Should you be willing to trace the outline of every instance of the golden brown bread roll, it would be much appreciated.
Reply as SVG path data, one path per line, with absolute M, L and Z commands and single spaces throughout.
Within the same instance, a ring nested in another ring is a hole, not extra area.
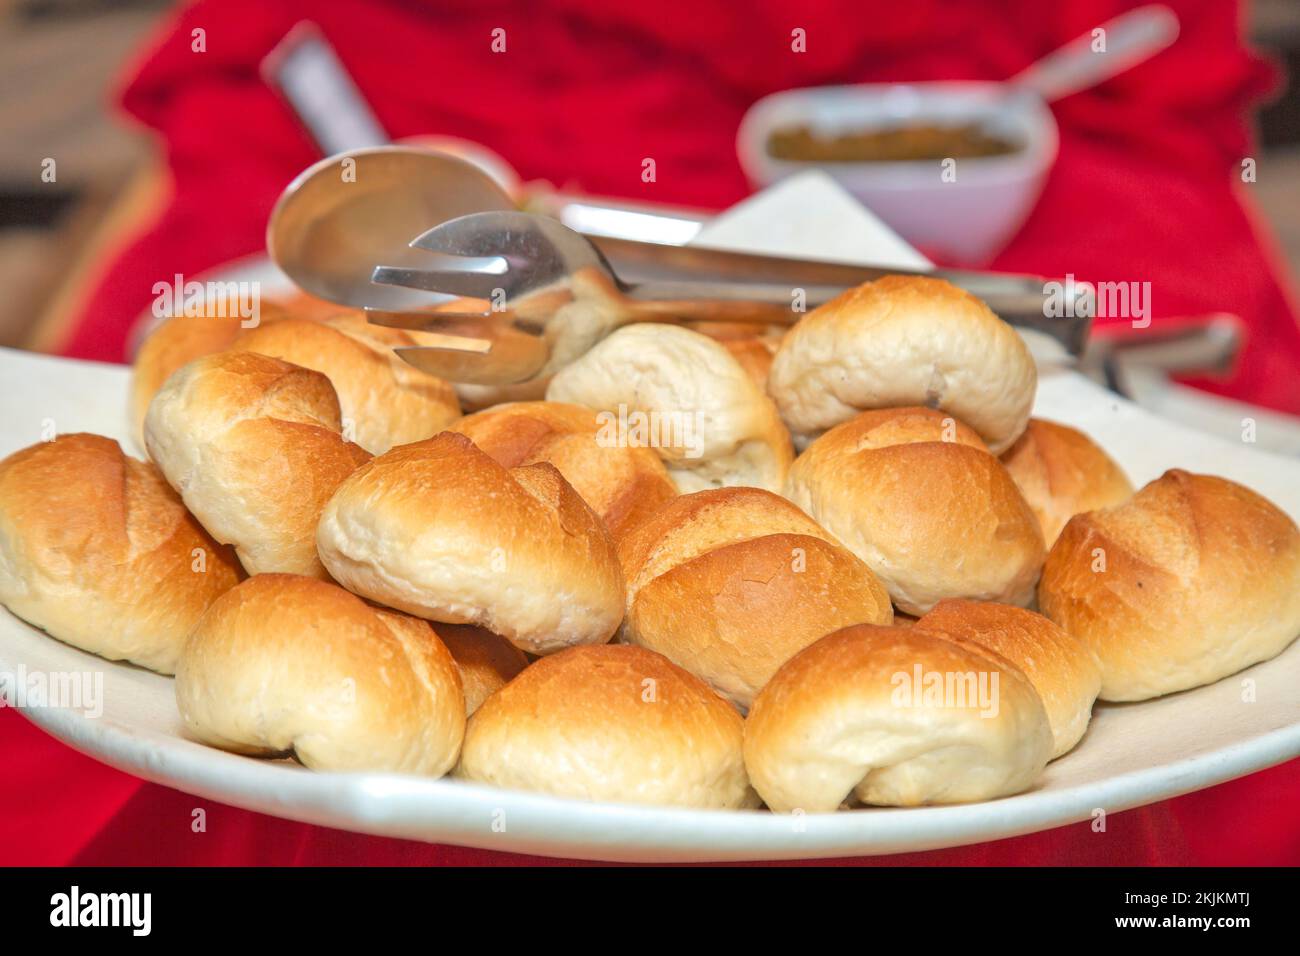
M 453 657 L 461 677 L 465 699 L 467 716 L 473 714 L 485 700 L 515 677 L 528 666 L 528 658 L 506 639 L 485 629 L 471 625 L 439 624 L 436 633 Z
M 460 434 L 445 432 L 432 439 L 398 447 L 360 468 L 342 485 L 323 511 L 317 533 L 317 547 L 326 567 L 341 584 L 370 599 L 434 621 L 477 624 L 503 636 L 527 653 L 546 654 L 574 644 L 607 642 L 623 617 L 623 582 L 614 548 L 602 523 L 552 465 L 544 463 L 505 469 Z
M 755 700 L 745 726 L 745 763 L 755 788 L 772 811 L 828 812 L 847 802 L 901 806 L 986 800 L 1028 789 L 1046 764 L 1052 749 L 1052 737 L 1043 704 L 1025 676 L 1003 658 L 916 627 L 906 628 L 861 625 L 843 629 L 814 643 L 786 663 Z
M 465 705 L 456 664 L 426 621 L 371 606 L 333 584 L 295 575 L 265 574 L 252 577 L 216 601 L 195 628 L 177 669 L 176 700 L 187 728 L 203 742 L 238 753 L 267 756 L 293 752 L 304 765 L 319 770 L 406 772 L 442 776 L 455 764 L 464 732 Z
M 1064 525 L 1073 515 L 1121 503 L 1132 495 L 1133 489 L 1122 468 L 1085 434 L 1071 427 L 1041 419 L 1031 419 L 1025 431 L 1012 447 L 1002 454 L 1001 459 L 1040 522 L 1048 548 L 1054 543 Z
M 1025 674 L 1043 701 L 1054 738 L 1053 760 L 1076 746 L 1086 731 L 1101 684 L 1100 667 L 1092 650 L 1042 615 L 1009 605 L 956 599 L 944 600 L 917 622 L 917 627 L 938 632 L 961 643 L 972 643 L 1006 657 Z
M 752 807 L 757 802 L 746 778 L 742 753 L 742 717 L 699 680 L 660 655 L 629 645 L 605 645 L 574 648 L 536 662 L 485 702 L 470 720 L 457 776 L 471 781 L 586 800 L 709 808 Z
M 888 276 L 849 290 L 808 314 L 787 334 L 773 362 L 768 388 L 789 428 L 798 436 L 813 437 L 864 410 L 919 405 L 943 410 L 970 425 L 996 455 L 1011 445 L 1026 427 L 1036 390 L 1036 366 L 1021 337 L 977 298 L 940 278 Z
M 364 310 L 352 309 L 343 309 L 336 307 L 336 312 L 320 319 L 320 324 L 339 330 L 378 349 L 392 349 L 421 344 L 430 338 L 419 331 L 402 329 L 371 323 Z M 414 367 L 407 365 L 414 371 Z
M 555 402 L 522 402 L 501 405 L 463 418 L 451 429 L 470 438 L 476 446 L 506 468 L 546 461 L 554 465 L 617 538 L 623 528 L 642 519 L 678 492 L 657 454 L 648 448 L 619 445 L 600 421 L 598 413 L 586 407 Z
M 248 573 L 281 572 L 325 577 L 315 546 L 315 528 L 323 506 L 342 480 L 369 458 L 364 450 L 342 438 L 338 400 L 328 379 L 320 373 L 257 353 L 232 351 L 199 358 L 176 372 L 154 398 L 146 419 L 145 436 L 149 454 L 192 513 L 219 542 L 232 544 Z
M 751 486 L 779 492 L 792 458 L 791 440 L 772 403 L 722 344 L 700 333 L 674 326 L 642 323 L 622 327 L 554 376 L 547 390 L 547 400 L 584 405 L 616 417 L 631 444 L 654 446 L 677 486 L 684 493 L 722 486 Z
M 280 303 L 285 315 L 289 317 L 319 321 L 325 321 L 350 310 L 338 304 L 299 290 L 282 299 Z
M 432 437 L 460 416 L 460 408 L 451 384 L 406 364 L 393 350 L 394 344 L 414 345 L 414 340 L 399 330 L 379 330 L 354 313 L 321 322 L 290 318 L 243 333 L 230 347 L 274 357 L 325 374 L 338 394 L 344 436 L 372 454 L 382 454 L 392 446 Z
M 871 567 L 900 609 L 911 614 L 924 613 L 945 597 L 968 597 L 1024 605 L 1030 603 L 1046 551 L 1038 522 L 1004 467 L 987 451 L 974 431 L 944 413 L 924 408 L 901 408 L 865 412 L 825 433 L 804 451 L 791 468 L 785 494 Z
M 1102 672 L 1101 699 L 1120 701 L 1141 700 L 1209 683 L 1279 654 L 1300 632 L 1300 534 L 1293 520 L 1264 498 L 1226 479 L 1171 469 L 1119 506 L 1076 515 L 1067 524 L 1048 556 L 1037 594 L 1042 612 L 1097 653 Z
M 625 535 L 618 545 L 629 597 L 622 639 L 663 654 L 744 708 L 785 661 L 818 638 L 853 623 L 890 623 L 893 617 L 888 594 L 867 566 L 795 506 L 770 492 L 749 488 L 731 488 L 700 492 L 675 499 Z
M 763 339 L 751 336 L 721 339 L 722 344 L 741 365 L 758 387 L 766 393 L 767 382 L 774 357 L 774 352 Z
M 238 582 L 238 567 L 232 551 L 215 543 L 189 513 L 153 465 L 125 456 L 116 441 L 91 434 L 71 434 L 19 451 L 0 462 L 0 601 L 14 614 L 63 641 L 111 660 L 127 660 L 165 674 L 172 673 L 188 632 L 210 603 Z
M 410 329 L 397 329 L 369 323 L 363 311 L 347 310 L 329 318 L 326 323 L 384 348 L 437 347 L 445 345 L 445 335 Z M 462 382 L 450 382 L 459 406 L 466 413 L 482 410 L 504 402 L 540 400 L 544 398 L 550 376 L 541 376 L 525 382 L 491 385 Z M 431 313 L 448 312 L 487 313 L 492 307 L 487 300 L 457 299 L 426 310 Z
M 140 346 L 133 360 L 130 401 L 134 436 L 140 448 L 144 449 L 143 426 L 149 403 L 168 378 L 178 369 L 197 358 L 227 349 L 246 331 L 245 320 L 233 313 L 229 315 L 177 316 L 166 319 L 156 326 Z M 260 308 L 261 325 L 271 324 L 284 316 L 283 309 L 265 301 Z
M 686 322 L 687 327 L 717 340 L 738 360 L 762 391 L 766 394 L 767 382 L 774 357 L 789 327 L 782 325 L 761 326 L 746 322 L 712 321 Z

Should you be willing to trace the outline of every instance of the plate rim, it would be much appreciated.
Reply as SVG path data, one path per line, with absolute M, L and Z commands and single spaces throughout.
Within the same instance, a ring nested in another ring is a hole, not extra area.
M 93 719 L 70 707 L 15 708 L 25 719 L 79 752 L 136 777 L 203 798 L 286 819 L 377 836 L 569 859 L 609 862 L 735 862 L 872 857 L 984 843 L 1082 822 L 1100 808 L 1108 815 L 1209 787 L 1300 757 L 1300 721 L 1205 753 L 1059 790 L 1036 789 L 991 801 L 911 808 L 871 807 L 801 817 L 758 810 L 716 810 L 588 801 L 482 785 L 455 779 L 391 773 L 315 771 L 283 762 L 227 753 L 191 738 L 124 724 L 105 715 Z M 17 626 L 97 665 L 125 668 L 165 682 L 173 679 L 122 662 L 108 661 L 54 638 L 4 609 L 0 632 Z M 494 811 L 525 822 L 506 842 L 489 827 Z M 477 812 L 486 813 L 480 835 L 455 820 Z M 428 813 L 414 816 L 404 808 L 412 798 L 428 802 Z M 406 798 L 401 804 L 374 800 L 379 794 Z M 1266 660 L 1238 673 L 1246 674 L 1271 662 Z M 700 832 L 712 832 L 711 842 L 700 841 Z M 0 669 L 9 669 L 12 662 L 0 657 Z M 1300 653 L 1300 642 L 1282 653 Z

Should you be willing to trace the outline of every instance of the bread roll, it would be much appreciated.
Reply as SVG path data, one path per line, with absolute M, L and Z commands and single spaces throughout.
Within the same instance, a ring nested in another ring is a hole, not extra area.
M 367 336 L 354 317 L 345 317 L 324 323 L 303 319 L 286 319 L 242 334 L 231 348 L 272 356 L 325 374 L 338 395 L 344 434 L 371 454 L 381 454 L 393 446 L 432 437 L 461 415 L 454 390 L 447 382 L 418 370 L 402 360 L 382 338 Z
M 196 359 L 175 373 L 152 401 L 146 420 L 145 437 L 150 456 L 196 517 L 217 541 L 232 544 L 248 573 L 281 572 L 326 577 L 315 548 L 314 534 L 320 511 L 339 483 L 369 457 L 360 447 L 342 439 L 338 400 L 328 379 L 320 373 L 256 353 L 232 351 Z
M 400 446 L 366 464 L 341 485 L 322 513 L 317 535 L 319 554 L 332 575 L 350 590 L 381 603 L 439 622 L 476 624 L 503 636 L 527 653 L 546 654 L 575 644 L 607 642 L 622 618 L 623 583 L 614 548 L 602 523 L 552 465 L 541 463 L 506 470 L 461 435 L 448 432 L 426 441 Z
M 153 465 L 125 456 L 116 441 L 95 435 L 71 434 L 19 451 L 0 462 L 0 601 L 14 614 L 63 641 L 110 660 L 125 660 L 170 675 L 188 632 L 210 603 L 239 580 L 234 553 L 214 542 L 189 513 Z
M 784 325 L 772 325 L 762 326 L 747 322 L 711 321 L 686 322 L 686 327 L 718 340 L 737 359 L 765 394 L 772 361 L 789 327 Z
M 554 376 L 546 394 L 549 401 L 576 403 L 608 413 L 630 445 L 651 445 L 659 453 L 679 490 L 685 493 L 716 487 L 742 485 L 780 491 L 792 457 L 791 441 L 772 404 L 737 360 L 717 341 L 688 329 L 660 324 L 635 324 L 621 328 Z
M 795 506 L 768 491 L 748 488 L 729 488 L 700 492 L 675 499 L 624 536 L 618 548 L 629 595 L 622 639 L 664 654 L 740 706 L 746 708 L 783 662 L 820 637 L 853 623 L 891 623 L 892 611 L 886 591 L 867 566 Z
M 1026 427 L 1036 390 L 1036 368 L 1028 349 L 1017 333 L 977 298 L 939 278 L 888 276 L 847 291 L 807 315 L 787 334 L 773 362 L 768 388 L 788 426 L 795 434 L 813 437 L 867 409 L 920 405 L 944 410 L 972 427 L 996 455 L 1011 445 Z
M 350 310 L 343 306 L 299 290 L 287 297 L 280 303 L 286 316 L 317 321 L 325 321 Z
M 635 646 L 608 645 L 574 648 L 536 662 L 482 705 L 470 720 L 457 776 L 471 781 L 585 800 L 708 808 L 751 808 L 757 802 L 746 778 L 742 754 L 742 720 L 738 713 L 696 678 L 659 655 Z
M 618 444 L 615 430 L 602 423 L 598 413 L 583 406 L 552 402 L 525 402 L 502 405 L 465 417 L 453 426 L 453 430 L 470 438 L 476 446 L 506 468 L 546 461 L 552 463 L 603 521 L 615 539 L 624 527 L 639 521 L 678 493 L 658 456 L 651 449 Z
M 1011 478 L 971 429 L 946 414 L 921 407 L 865 412 L 823 434 L 793 463 L 785 494 L 866 563 L 887 588 L 896 606 L 909 614 L 922 614 L 946 597 L 967 597 L 1023 605 L 1030 603 L 1045 551 L 1039 524 Z
M 1073 515 L 1121 503 L 1132 495 L 1133 489 L 1123 469 L 1084 433 L 1068 426 L 1040 419 L 1031 419 L 1025 431 L 1013 446 L 1000 457 L 1039 521 L 1048 547 L 1055 541 L 1064 525 Z
M 418 331 L 395 328 L 370 322 L 365 311 L 356 309 L 341 309 L 336 306 L 336 312 L 319 320 L 320 324 L 340 331 L 377 349 L 388 350 L 422 344 L 428 340 L 428 336 Z M 402 364 L 415 371 L 414 367 L 398 359 Z M 424 377 L 438 379 L 425 373 L 420 373 Z
M 470 625 L 438 624 L 437 634 L 454 658 L 461 678 L 465 699 L 467 716 L 473 714 L 485 700 L 515 677 L 528 666 L 528 658 L 504 638 L 484 629 Z
M 760 389 L 766 392 L 767 382 L 775 354 L 762 339 L 751 336 L 743 338 L 729 338 L 721 340 L 722 344 L 741 365 Z
M 166 319 L 154 328 L 137 351 L 133 364 L 130 391 L 131 417 L 135 439 L 140 449 L 144 449 L 143 425 L 149 404 L 167 379 L 180 368 L 197 358 L 228 349 L 246 330 L 244 320 L 237 314 L 229 315 L 177 316 Z M 283 315 L 282 309 L 265 302 L 261 309 L 261 324 L 271 324 Z
M 1092 650 L 1041 614 L 1003 604 L 955 599 L 942 601 L 916 624 L 919 628 L 937 631 L 954 640 L 977 645 L 1007 658 L 1025 674 L 1043 701 L 1054 738 L 1052 760 L 1074 748 L 1086 731 L 1101 684 L 1100 667 Z
M 188 730 L 205 743 L 242 754 L 269 756 L 293 752 L 304 765 L 316 770 L 405 772 L 441 776 L 455 764 L 465 729 L 465 703 L 455 662 L 427 622 L 369 605 L 333 584 L 296 575 L 266 574 L 252 577 L 221 597 L 200 620 L 180 660 L 175 687 L 178 708 Z
M 1279 654 L 1300 632 L 1300 534 L 1293 520 L 1260 495 L 1225 479 L 1170 469 L 1122 505 L 1073 516 L 1048 556 L 1037 594 L 1042 612 L 1097 653 L 1102 672 L 1101 699 L 1117 701 L 1142 700 L 1209 683 Z
M 857 625 L 824 637 L 786 663 L 756 699 L 745 726 L 745 762 L 755 789 L 773 811 L 831 812 L 847 802 L 901 806 L 986 800 L 1023 791 L 1035 781 L 1052 751 L 1052 736 L 1042 702 L 1024 675 L 1003 658 L 921 629 Z

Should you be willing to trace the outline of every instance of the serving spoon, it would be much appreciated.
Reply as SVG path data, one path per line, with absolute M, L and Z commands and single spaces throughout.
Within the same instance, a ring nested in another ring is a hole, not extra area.
M 410 248 L 409 239 L 434 225 L 469 213 L 513 209 L 515 204 L 500 186 L 474 164 L 449 154 L 412 146 L 386 145 L 355 149 L 320 160 L 294 178 L 279 197 L 268 221 L 266 240 L 269 257 L 297 286 L 320 298 L 354 308 L 374 307 L 394 310 L 426 308 L 447 298 L 397 286 L 372 285 L 371 272 L 377 263 L 414 266 L 436 264 L 428 252 Z

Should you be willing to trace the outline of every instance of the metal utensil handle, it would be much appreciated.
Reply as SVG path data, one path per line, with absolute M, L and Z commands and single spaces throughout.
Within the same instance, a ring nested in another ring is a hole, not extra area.
M 948 269 L 922 270 L 888 266 L 872 266 L 740 252 L 694 245 L 679 246 L 587 235 L 588 239 L 599 249 L 621 277 L 631 282 L 670 280 L 720 281 L 790 287 L 822 286 L 843 289 L 892 275 L 941 277 L 978 295 L 1009 289 L 1043 292 L 1044 277 L 1019 274 L 980 272 Z
M 326 156 L 357 148 L 388 143 L 390 139 L 352 77 L 344 67 L 319 27 L 311 21 L 298 21 L 261 62 L 260 70 L 267 83 L 280 94 Z
M 1229 313 L 1214 313 L 1206 315 L 1167 317 L 1146 328 L 1138 329 L 1122 325 L 1103 326 L 1095 332 L 1088 356 L 1100 355 L 1103 359 L 1113 357 L 1126 363 L 1159 368 L 1171 373 L 1184 374 L 1228 371 L 1235 360 L 1245 339 L 1245 324 L 1239 316 Z
M 627 288 L 628 304 L 644 322 L 669 318 L 793 325 L 805 312 L 795 310 L 799 304 L 810 310 L 841 294 L 849 285 L 790 286 L 764 283 L 682 280 L 664 280 L 641 283 Z M 985 301 L 996 314 L 1015 327 L 1031 329 L 1055 339 L 1071 356 L 1083 354 L 1091 322 L 1089 315 L 1076 314 L 1067 302 L 1062 304 L 1062 315 L 1048 314 L 1044 280 L 1035 277 L 974 274 L 954 274 L 961 278 L 971 277 L 972 292 Z M 950 277 L 954 273 L 935 273 Z
M 624 289 L 626 297 L 625 306 L 632 321 L 660 321 L 675 319 L 683 321 L 718 321 L 772 325 L 794 325 L 806 310 L 796 310 L 795 306 L 804 302 L 794 300 L 790 287 L 720 282 L 674 281 L 651 281 Z
M 922 270 L 856 265 L 746 253 L 696 246 L 673 246 L 604 237 L 588 236 L 622 278 L 640 283 L 632 294 L 639 299 L 652 290 L 674 300 L 754 298 L 791 305 L 793 289 L 803 289 L 807 308 L 815 308 L 848 288 L 893 275 L 942 278 L 980 298 L 998 315 L 1016 327 L 1033 329 L 1053 338 L 1074 356 L 1082 353 L 1091 320 L 1074 307 L 1084 287 L 1082 283 L 1053 283 L 1041 276 L 946 269 Z M 1052 295 L 1060 296 L 1058 316 L 1045 307 Z
M 1154 4 L 1135 9 L 1116 17 L 1061 47 L 1036 62 L 1008 81 L 1010 85 L 1032 91 L 1046 101 L 1051 102 L 1100 83 L 1139 64 L 1172 44 L 1179 34 L 1179 22 L 1176 14 L 1166 6 Z

